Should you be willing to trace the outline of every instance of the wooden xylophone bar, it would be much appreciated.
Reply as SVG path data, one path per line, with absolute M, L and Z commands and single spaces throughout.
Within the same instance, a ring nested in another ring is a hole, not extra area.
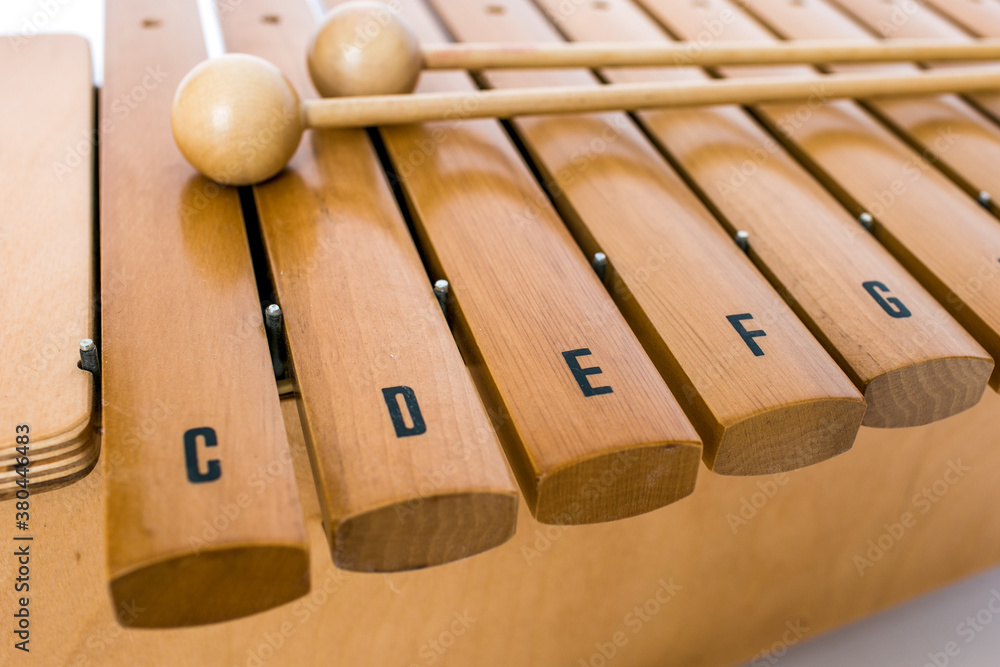
M 975 199 L 981 189 L 969 137 L 995 149 L 996 127 L 961 100 L 811 104 L 807 120 L 790 124 L 802 105 L 593 115 L 581 118 L 460 121 L 379 130 L 318 132 L 305 141 L 288 172 L 242 195 L 194 176 L 170 142 L 166 111 L 176 82 L 204 53 L 195 2 L 160 4 L 111 0 L 101 121 L 115 120 L 101 136 L 101 233 L 104 466 L 76 485 L 33 499 L 41 566 L 61 576 L 38 580 L 37 647 L 54 664 L 305 664 L 588 664 L 611 641 L 622 664 L 728 664 L 771 646 L 789 621 L 820 632 L 995 563 L 996 519 L 982 509 L 993 502 L 997 396 L 991 392 L 979 403 L 998 351 L 996 281 L 1000 225 Z M 696 38 L 705 25 L 722 26 L 715 38 L 765 38 L 766 2 L 752 3 L 753 16 L 717 0 L 686 6 L 645 1 L 648 14 L 624 0 L 576 5 L 568 15 L 555 1 L 470 2 L 406 0 L 399 7 L 427 41 L 468 40 L 645 39 Z M 226 48 L 265 56 L 307 90 L 301 52 L 315 20 L 305 2 L 246 1 L 217 7 Z M 297 394 L 279 404 L 258 300 L 281 302 Z M 978 131 L 959 132 L 960 147 L 939 156 L 941 171 L 921 161 L 917 146 L 933 146 L 913 110 Z M 481 86 L 597 84 L 590 72 L 481 72 Z M 274 295 L 259 292 L 242 218 L 258 218 Z M 421 90 L 471 89 L 465 73 L 426 74 Z M 606 80 L 704 76 L 683 70 L 601 71 Z M 125 628 L 204 624 L 255 613 L 251 618 L 197 628 L 143 632 Z M 733 161 L 758 156 L 752 175 L 733 186 Z M 919 187 L 893 192 L 903 164 L 919 173 Z M 451 283 L 444 316 L 429 286 L 439 277 Z M 586 259 L 599 251 L 610 258 L 602 286 Z M 526 501 L 519 512 L 498 439 Z M 746 254 L 730 239 L 735 230 L 750 230 Z M 700 440 L 708 468 L 694 489 Z M 424 571 L 404 572 L 482 552 L 480 556 Z M 881 187 L 897 196 L 892 206 L 870 196 Z M 110 564 L 112 604 L 107 603 L 103 558 Z M 853 217 L 869 213 L 872 235 Z M 656 614 L 634 616 L 652 599 Z
M 903 10 L 894 6 L 884 7 L 869 7 L 845 0 L 836 4 L 867 29 L 872 36 L 888 39 L 904 38 L 909 35 L 929 37 L 953 37 L 964 40 L 970 40 L 972 36 L 1000 34 L 1000 11 L 994 4 L 962 3 L 940 3 L 928 2 L 922 5 L 908 6 Z M 993 94 L 968 96 L 970 102 L 995 122 L 1000 116 L 1000 96 Z M 921 63 L 927 67 L 936 67 L 937 63 Z M 991 201 L 991 205 L 995 211 L 997 204 Z

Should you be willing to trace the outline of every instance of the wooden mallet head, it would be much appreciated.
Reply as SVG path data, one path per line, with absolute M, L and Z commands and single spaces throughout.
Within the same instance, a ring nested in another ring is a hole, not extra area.
M 188 73 L 179 86 L 171 109 L 171 123 L 176 144 L 189 163 L 208 178 L 226 185 L 248 185 L 268 179 L 282 170 L 297 150 L 304 128 L 300 99 L 293 87 L 276 66 L 261 58 L 244 54 L 231 54 L 202 62 Z
M 413 92 L 423 66 L 420 44 L 414 30 L 404 18 L 382 3 L 363 1 L 346 3 L 327 13 L 309 44 L 307 62 L 311 78 L 318 92 L 324 97 L 350 97 L 408 93 Z
M 230 54 L 200 63 L 181 81 L 174 99 L 171 118 L 175 140 L 184 157 L 205 176 L 225 185 L 247 185 L 265 180 L 279 173 L 295 153 L 305 127 L 299 95 L 276 66 L 260 58 L 243 54 Z M 309 46 L 308 65 L 314 85 L 323 97 L 358 96 L 413 92 L 422 67 L 419 44 L 412 28 L 383 4 L 375 2 L 351 2 L 328 12 Z
M 677 64 L 677 52 L 685 53 L 683 44 L 429 45 L 421 47 L 411 26 L 383 4 L 365 1 L 342 4 L 326 15 L 309 46 L 308 65 L 315 88 L 328 99 L 302 102 L 288 80 L 270 62 L 248 55 L 228 55 L 201 63 L 186 76 L 177 90 L 172 111 L 174 139 L 186 159 L 205 176 L 223 184 L 246 185 L 264 181 L 280 172 L 294 154 L 305 128 L 357 127 L 451 119 L 479 118 L 728 104 L 754 104 L 808 99 L 821 89 L 825 98 L 932 94 L 1000 89 L 1000 68 L 950 69 L 939 72 L 865 73 L 702 82 L 667 82 L 538 89 L 410 95 L 422 69 L 582 66 Z M 906 44 L 794 43 L 758 46 L 709 45 L 699 51 L 698 63 L 771 64 L 782 62 L 863 62 L 868 61 L 996 59 L 1000 56 L 1000 41 L 963 44 L 913 40 Z

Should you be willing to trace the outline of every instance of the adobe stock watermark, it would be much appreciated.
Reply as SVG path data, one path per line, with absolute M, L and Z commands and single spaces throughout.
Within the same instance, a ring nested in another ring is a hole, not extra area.
M 389 174 L 389 180 L 392 185 L 405 185 L 408 178 L 426 163 L 432 159 L 440 147 L 455 137 L 454 128 L 461 121 L 469 119 L 478 110 L 489 91 L 477 89 L 455 102 L 442 116 L 442 121 L 426 124 L 421 137 L 409 142 L 405 138 L 396 139 L 407 136 L 409 130 L 404 130 L 402 135 L 391 127 L 384 127 L 380 130 L 387 146 L 393 166 L 393 172 Z
M 691 64 L 704 50 L 708 46 L 714 43 L 725 31 L 725 27 L 733 23 L 736 18 L 736 14 L 728 8 L 724 8 L 717 15 L 704 19 L 701 24 L 701 29 L 684 41 L 685 45 L 682 51 L 674 55 L 673 60 L 675 65 L 681 66 Z M 554 8 L 543 7 L 547 17 L 555 24 L 560 25 L 569 21 L 581 7 L 588 6 L 592 7 L 600 5 L 590 0 L 561 0 Z
M 67 667 L 86 667 L 90 665 L 100 665 L 105 664 L 105 660 L 96 658 L 96 656 L 103 653 L 117 643 L 120 639 L 143 613 L 146 609 L 137 605 L 135 599 L 128 603 L 124 602 L 119 603 L 120 608 L 115 615 L 117 621 L 107 621 L 103 623 L 86 638 L 83 643 L 84 648 L 70 656 L 66 663 Z
M 200 533 L 189 536 L 188 542 L 195 555 L 199 555 L 201 551 L 217 541 L 222 534 L 242 519 L 245 510 L 254 504 L 255 500 L 263 495 L 274 481 L 283 477 L 293 464 L 289 448 L 282 448 L 275 459 L 258 466 L 256 471 L 248 477 L 245 486 L 247 490 L 236 495 L 230 502 L 218 503 L 216 512 L 211 521 L 203 519 Z
M 210 202 L 217 198 L 222 192 L 231 191 L 227 185 L 240 175 L 246 165 L 253 163 L 259 153 L 279 137 L 283 136 L 284 131 L 296 118 L 295 113 L 286 109 L 275 110 L 268 116 L 266 125 L 261 124 L 255 133 L 240 140 L 236 147 L 236 156 L 226 164 L 219 175 L 218 182 L 206 178 L 199 191 L 194 191 L 186 197 L 181 209 L 181 216 L 185 221 L 196 220 L 196 216 L 207 208 Z
M 435 665 L 478 620 L 466 610 L 461 613 L 453 612 L 452 618 L 441 632 L 423 643 L 417 652 L 422 663 L 412 662 L 408 667 L 417 667 L 421 665 Z
M 760 145 L 749 148 L 745 151 L 746 158 L 739 160 L 737 155 L 729 168 L 729 175 L 727 180 L 717 180 L 715 184 L 717 192 L 721 197 L 726 198 L 731 196 L 738 191 L 752 179 L 770 158 L 781 151 L 781 144 L 771 135 L 761 136 L 762 141 Z
M 867 203 L 866 210 L 877 219 L 881 216 L 901 199 L 922 179 L 925 172 L 933 169 L 931 163 L 936 160 L 940 160 L 955 144 L 960 137 L 950 125 L 937 133 L 933 140 L 927 143 L 918 159 L 908 159 L 904 161 L 900 168 L 902 175 L 873 194 Z
M 658 586 L 644 602 L 635 605 L 625 613 L 622 619 L 622 628 L 614 632 L 607 640 L 594 643 L 595 651 L 586 657 L 578 659 L 577 667 L 605 667 L 613 660 L 629 645 L 630 639 L 642 631 L 682 589 L 682 585 L 676 584 L 671 577 L 667 580 L 661 579 L 657 582 Z
M 91 164 L 92 156 L 98 144 L 98 138 L 112 134 L 119 124 L 127 119 L 149 96 L 152 91 L 156 90 L 167 77 L 167 73 L 157 66 L 146 66 L 142 78 L 132 88 L 114 98 L 109 105 L 109 114 L 103 118 L 96 129 L 85 131 L 78 142 L 67 147 L 63 160 L 52 164 L 53 173 L 61 180 L 64 176 L 85 164 Z
M 776 640 L 768 649 L 757 654 L 750 660 L 750 667 L 774 667 L 788 651 L 792 647 L 801 642 L 810 630 L 801 618 L 794 621 L 785 621 L 785 628 L 780 639 Z
M 921 7 L 921 3 L 916 0 L 897 0 L 890 3 L 891 9 L 887 18 L 880 18 L 872 27 L 883 37 L 890 37 L 900 30 Z
M 642 263 L 636 266 L 617 268 L 609 257 L 608 276 L 605 281 L 609 292 L 618 304 L 626 303 L 634 298 L 636 292 L 640 291 L 649 284 L 663 268 L 667 267 L 676 254 L 675 249 L 666 243 L 661 243 L 655 246 L 650 245 Z M 656 290 L 655 284 L 649 287 Z
M 884 523 L 882 533 L 868 540 L 863 551 L 853 555 L 853 562 L 860 577 L 865 576 L 866 571 L 872 567 L 900 542 L 905 538 L 909 531 L 917 525 L 919 516 L 928 514 L 971 469 L 960 460 L 948 461 L 945 470 L 939 478 L 929 485 L 925 486 L 911 497 L 912 510 L 904 511 L 896 520 Z
M 40 381 L 46 371 L 53 362 L 64 362 L 67 346 L 72 346 L 74 353 L 78 348 L 78 342 L 89 332 L 94 313 L 99 310 L 102 302 L 107 303 L 120 294 L 135 277 L 128 269 L 118 268 L 103 277 L 102 295 L 95 295 L 86 303 L 79 306 L 73 316 L 66 320 L 61 330 L 51 331 L 47 335 L 36 340 L 41 346 L 16 360 L 17 373 L 30 384 Z M 4 237 L 4 233 L 0 229 L 0 242 Z
M 923 663 L 922 667 L 948 667 L 953 664 L 953 659 L 959 657 L 962 651 L 962 644 L 967 645 L 972 643 L 992 622 L 1000 612 L 1000 591 L 994 588 L 990 590 L 990 597 L 981 609 L 969 615 L 955 627 L 955 634 L 964 640 L 961 644 L 956 640 L 949 641 L 938 651 L 927 651 L 927 661 Z
M 341 48 L 344 54 L 355 58 L 359 56 L 360 52 L 379 36 L 395 15 L 399 15 L 402 9 L 401 3 L 397 0 L 389 0 L 383 3 L 384 7 L 377 8 L 370 12 L 370 17 L 364 23 L 355 26 L 355 32 L 351 42 L 342 44 Z
M 787 137 L 794 137 L 796 131 L 809 122 L 815 112 L 826 104 L 830 98 L 824 82 L 821 77 L 810 88 L 810 95 L 792 111 L 784 114 L 775 121 L 781 133 Z
M 707 47 L 715 43 L 720 36 L 725 32 L 725 27 L 735 22 L 736 14 L 728 8 L 724 8 L 717 15 L 711 18 L 707 18 L 702 21 L 702 29 L 685 40 L 684 52 L 674 56 L 674 64 L 680 66 L 691 64 Z
M 234 663 L 234 667 L 264 667 L 286 644 L 299 628 L 309 623 L 322 608 L 339 592 L 354 575 L 331 565 L 322 578 L 313 582 L 309 593 L 295 602 L 290 608 L 291 618 L 287 618 L 256 637 L 246 649 L 239 661 Z
M 30 40 L 42 32 L 65 7 L 73 2 L 73 0 L 36 0 L 34 11 L 22 17 L 18 32 L 7 36 L 13 52 L 18 52 L 28 44 Z
M 949 292 L 945 299 L 948 308 L 954 315 L 967 307 L 966 301 L 982 291 L 985 287 L 997 277 L 997 262 L 992 258 L 980 257 L 976 263 L 975 274 L 967 277 L 963 282 L 956 286 L 957 290 Z
M 60 495 L 63 512 L 70 513 L 82 509 L 85 499 L 102 493 L 101 488 L 105 480 L 111 478 L 132 453 L 144 445 L 149 445 L 160 429 L 179 408 L 177 404 L 158 398 L 146 405 L 144 412 L 131 421 L 131 427 L 118 437 L 116 446 L 108 446 L 106 431 L 102 454 L 103 466 L 98 465 L 97 469 L 74 484 L 76 488 L 81 489 L 81 493 Z M 118 410 L 117 406 L 101 400 L 102 411 Z
M 234 12 L 243 5 L 245 0 L 217 0 L 216 5 L 217 14 L 220 22 L 226 19 L 228 15 Z
M 550 176 L 546 175 L 542 188 L 537 189 L 533 196 L 521 210 L 512 209 L 510 215 L 518 230 L 530 224 L 536 224 L 542 211 L 551 210 L 548 192 L 559 207 L 572 206 L 565 194 L 565 190 L 580 181 L 592 164 L 606 154 L 610 147 L 617 143 L 632 123 L 626 114 L 618 113 L 603 117 L 601 131 L 575 150 L 556 173 Z M 543 122 L 552 122 L 550 118 Z M 518 132 L 524 136 L 528 133 Z
M 404 524 L 420 511 L 426 501 L 441 492 L 445 487 L 449 479 L 459 471 L 455 459 L 448 459 L 437 468 L 426 474 L 424 479 L 418 486 L 418 495 L 405 501 L 398 503 L 393 506 L 396 517 L 400 524 Z M 472 447 L 465 446 L 458 452 L 454 452 L 457 459 L 468 461 L 472 455 Z M 477 434 L 477 444 L 491 441 L 491 435 L 482 428 Z
M 459 461 L 467 463 L 473 458 L 474 452 L 494 446 L 496 439 L 494 428 L 498 430 L 509 421 L 510 415 L 500 412 L 489 406 L 485 406 L 493 426 L 485 425 L 478 426 L 471 440 L 455 442 L 448 447 L 449 458 L 444 461 L 437 467 L 425 474 L 417 489 L 419 495 L 393 505 L 393 509 L 400 524 L 405 524 L 422 509 L 427 500 L 442 492 L 447 486 L 449 480 L 460 471 Z
M 608 293 L 612 296 L 612 300 L 602 299 L 593 306 L 590 311 L 575 322 L 579 339 L 588 340 L 597 334 L 601 335 L 610 326 L 618 326 L 623 316 L 624 305 L 638 298 L 645 298 L 649 295 L 665 288 L 664 281 L 659 279 L 661 271 L 672 266 L 671 261 L 676 255 L 675 249 L 667 243 L 648 246 L 642 261 L 625 267 L 615 265 L 613 257 L 609 257 L 604 284 Z
M 742 528 L 748 525 L 768 503 L 772 499 L 776 496 L 780 489 L 788 484 L 789 476 L 785 473 L 781 473 L 769 478 L 756 481 L 757 490 L 748 496 L 743 496 L 740 501 L 740 507 L 734 512 L 727 513 L 725 518 L 734 535 Z
M 536 528 L 533 534 L 534 539 L 531 545 L 523 544 L 520 549 L 522 556 L 529 565 L 549 550 L 572 526 L 580 523 L 580 519 L 584 514 L 584 504 L 579 501 L 570 504 L 565 512 L 552 518 L 551 523 Z M 599 474 L 582 481 L 578 489 L 578 495 L 588 504 L 595 504 L 606 493 L 612 490 L 621 476 L 628 472 L 639 459 L 635 453 L 621 450 L 616 456 L 613 463 Z

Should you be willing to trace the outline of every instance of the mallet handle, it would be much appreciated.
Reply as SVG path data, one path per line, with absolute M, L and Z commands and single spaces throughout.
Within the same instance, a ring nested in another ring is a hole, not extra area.
M 982 39 L 972 42 L 935 39 L 901 39 L 875 43 L 858 43 L 839 40 L 803 40 L 783 43 L 733 42 L 706 44 L 687 42 L 657 42 L 645 43 L 599 42 L 526 44 L 522 43 L 475 43 L 429 44 L 422 47 L 424 69 L 456 69 L 475 70 L 486 69 L 639 66 L 693 66 L 807 64 L 875 62 L 1000 60 L 1000 39 Z
M 416 94 L 313 100 L 304 102 L 304 113 L 307 126 L 316 128 L 357 127 L 494 117 L 507 118 L 514 116 L 737 104 L 745 105 L 815 99 L 881 97 L 1000 90 L 1000 68 L 973 67 L 898 74 L 862 73 L 801 77 L 767 77 L 708 81 L 653 83 L 574 87 L 484 91 L 471 93 Z

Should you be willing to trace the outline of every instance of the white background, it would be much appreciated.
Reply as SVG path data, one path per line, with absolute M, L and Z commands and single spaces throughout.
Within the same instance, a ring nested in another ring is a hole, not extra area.
M 1000 568 L 994 570 L 824 636 L 793 647 L 781 656 L 757 660 L 753 665 L 780 665 L 784 667 L 839 667 L 843 666 L 902 667 L 942 667 L 946 665 L 964 667 L 1000 667 L 1000 616 L 994 622 L 978 625 L 982 630 L 972 635 L 968 630 L 959 634 L 959 627 L 970 616 L 992 621 L 994 615 L 987 607 L 995 590 L 994 609 L 1000 608 Z M 90 38 L 93 50 L 96 80 L 102 80 L 104 17 L 103 0 L 0 0 L 0 35 L 29 34 L 33 31 L 78 33 Z M 950 641 L 958 644 L 959 654 L 944 661 L 943 651 Z M 201 2 L 204 11 L 211 16 L 211 2 Z M 219 42 L 209 44 L 210 52 L 218 52 Z M 938 654 L 936 666 L 929 654 Z M 984 506 L 981 511 L 994 511 Z

